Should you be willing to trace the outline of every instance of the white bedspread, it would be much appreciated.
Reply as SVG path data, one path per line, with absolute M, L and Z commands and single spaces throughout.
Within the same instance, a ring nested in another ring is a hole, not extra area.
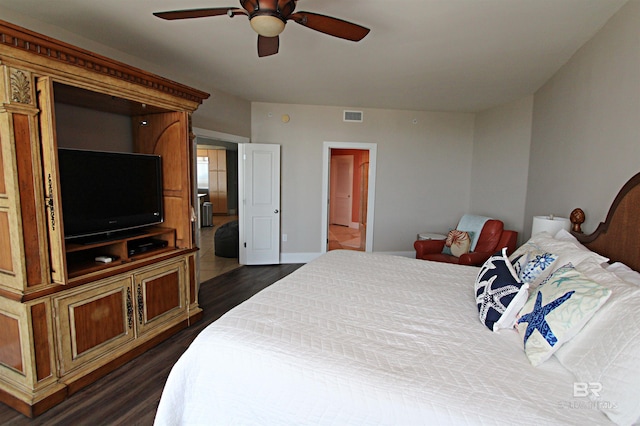
M 418 424 L 600 424 L 609 422 L 604 415 L 573 398 L 574 377 L 553 358 L 537 368 L 532 367 L 524 354 L 517 333 L 508 329 L 495 334 L 479 323 L 473 295 L 477 268 L 350 251 L 332 251 L 308 264 L 226 314 L 202 332 L 173 368 L 166 384 L 156 417 L 156 425 L 198 424 L 202 425 L 381 424 L 411 425 Z

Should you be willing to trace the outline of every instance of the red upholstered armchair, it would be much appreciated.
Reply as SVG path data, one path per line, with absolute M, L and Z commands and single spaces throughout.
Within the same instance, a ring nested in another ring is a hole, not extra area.
M 464 254 L 457 257 L 451 254 L 442 253 L 445 244 L 445 240 L 421 240 L 415 241 L 414 246 L 416 253 L 416 259 L 428 260 L 466 265 L 481 266 L 492 254 L 506 246 L 508 254 L 512 253 L 515 249 L 517 241 L 517 231 L 503 230 L 503 222 L 499 220 L 491 219 L 485 222 L 477 241 L 474 251 Z

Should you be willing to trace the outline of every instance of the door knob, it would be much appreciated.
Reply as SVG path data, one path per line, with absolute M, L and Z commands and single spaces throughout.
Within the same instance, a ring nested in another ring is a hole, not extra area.
M 279 213 L 279 211 L 280 210 L 276 209 L 274 211 L 275 214 Z

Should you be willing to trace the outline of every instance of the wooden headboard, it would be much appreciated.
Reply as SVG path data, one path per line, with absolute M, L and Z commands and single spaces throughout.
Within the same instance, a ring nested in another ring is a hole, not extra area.
M 574 210 L 571 215 L 573 226 L 572 234 L 583 244 L 591 250 L 609 258 L 611 262 L 622 262 L 635 270 L 640 271 L 640 231 L 640 172 L 634 176 L 623 186 L 614 200 L 607 214 L 605 221 L 600 223 L 595 231 L 589 236 L 581 232 L 580 226 L 584 221 L 584 213 L 579 209 Z

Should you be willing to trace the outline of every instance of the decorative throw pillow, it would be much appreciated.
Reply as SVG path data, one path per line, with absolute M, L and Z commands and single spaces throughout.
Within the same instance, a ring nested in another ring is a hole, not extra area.
M 526 251 L 512 259 L 513 266 L 517 273 L 520 280 L 531 285 L 533 283 L 538 283 L 538 277 L 545 278 L 548 274 L 549 270 L 556 260 L 557 260 L 558 256 L 554 254 L 535 249 L 531 249 L 530 251 Z
M 471 237 L 470 233 L 462 231 L 456 230 L 451 230 L 448 234 L 446 239 L 444 248 L 442 253 L 451 254 L 457 257 L 469 252 L 471 244 Z
M 609 297 L 612 291 L 590 280 L 574 268 L 570 263 L 557 269 L 546 281 L 542 283 L 530 297 L 520 312 L 517 322 L 517 328 L 522 338 L 525 352 L 532 365 L 537 366 L 546 360 L 565 343 L 575 336 Z
M 512 328 L 516 320 L 516 316 L 527 300 L 529 285 L 520 281 L 507 256 L 507 248 L 503 248 L 501 252 L 494 253 L 482 266 L 475 283 L 475 292 L 480 321 L 493 331 L 497 331 L 502 328 Z

